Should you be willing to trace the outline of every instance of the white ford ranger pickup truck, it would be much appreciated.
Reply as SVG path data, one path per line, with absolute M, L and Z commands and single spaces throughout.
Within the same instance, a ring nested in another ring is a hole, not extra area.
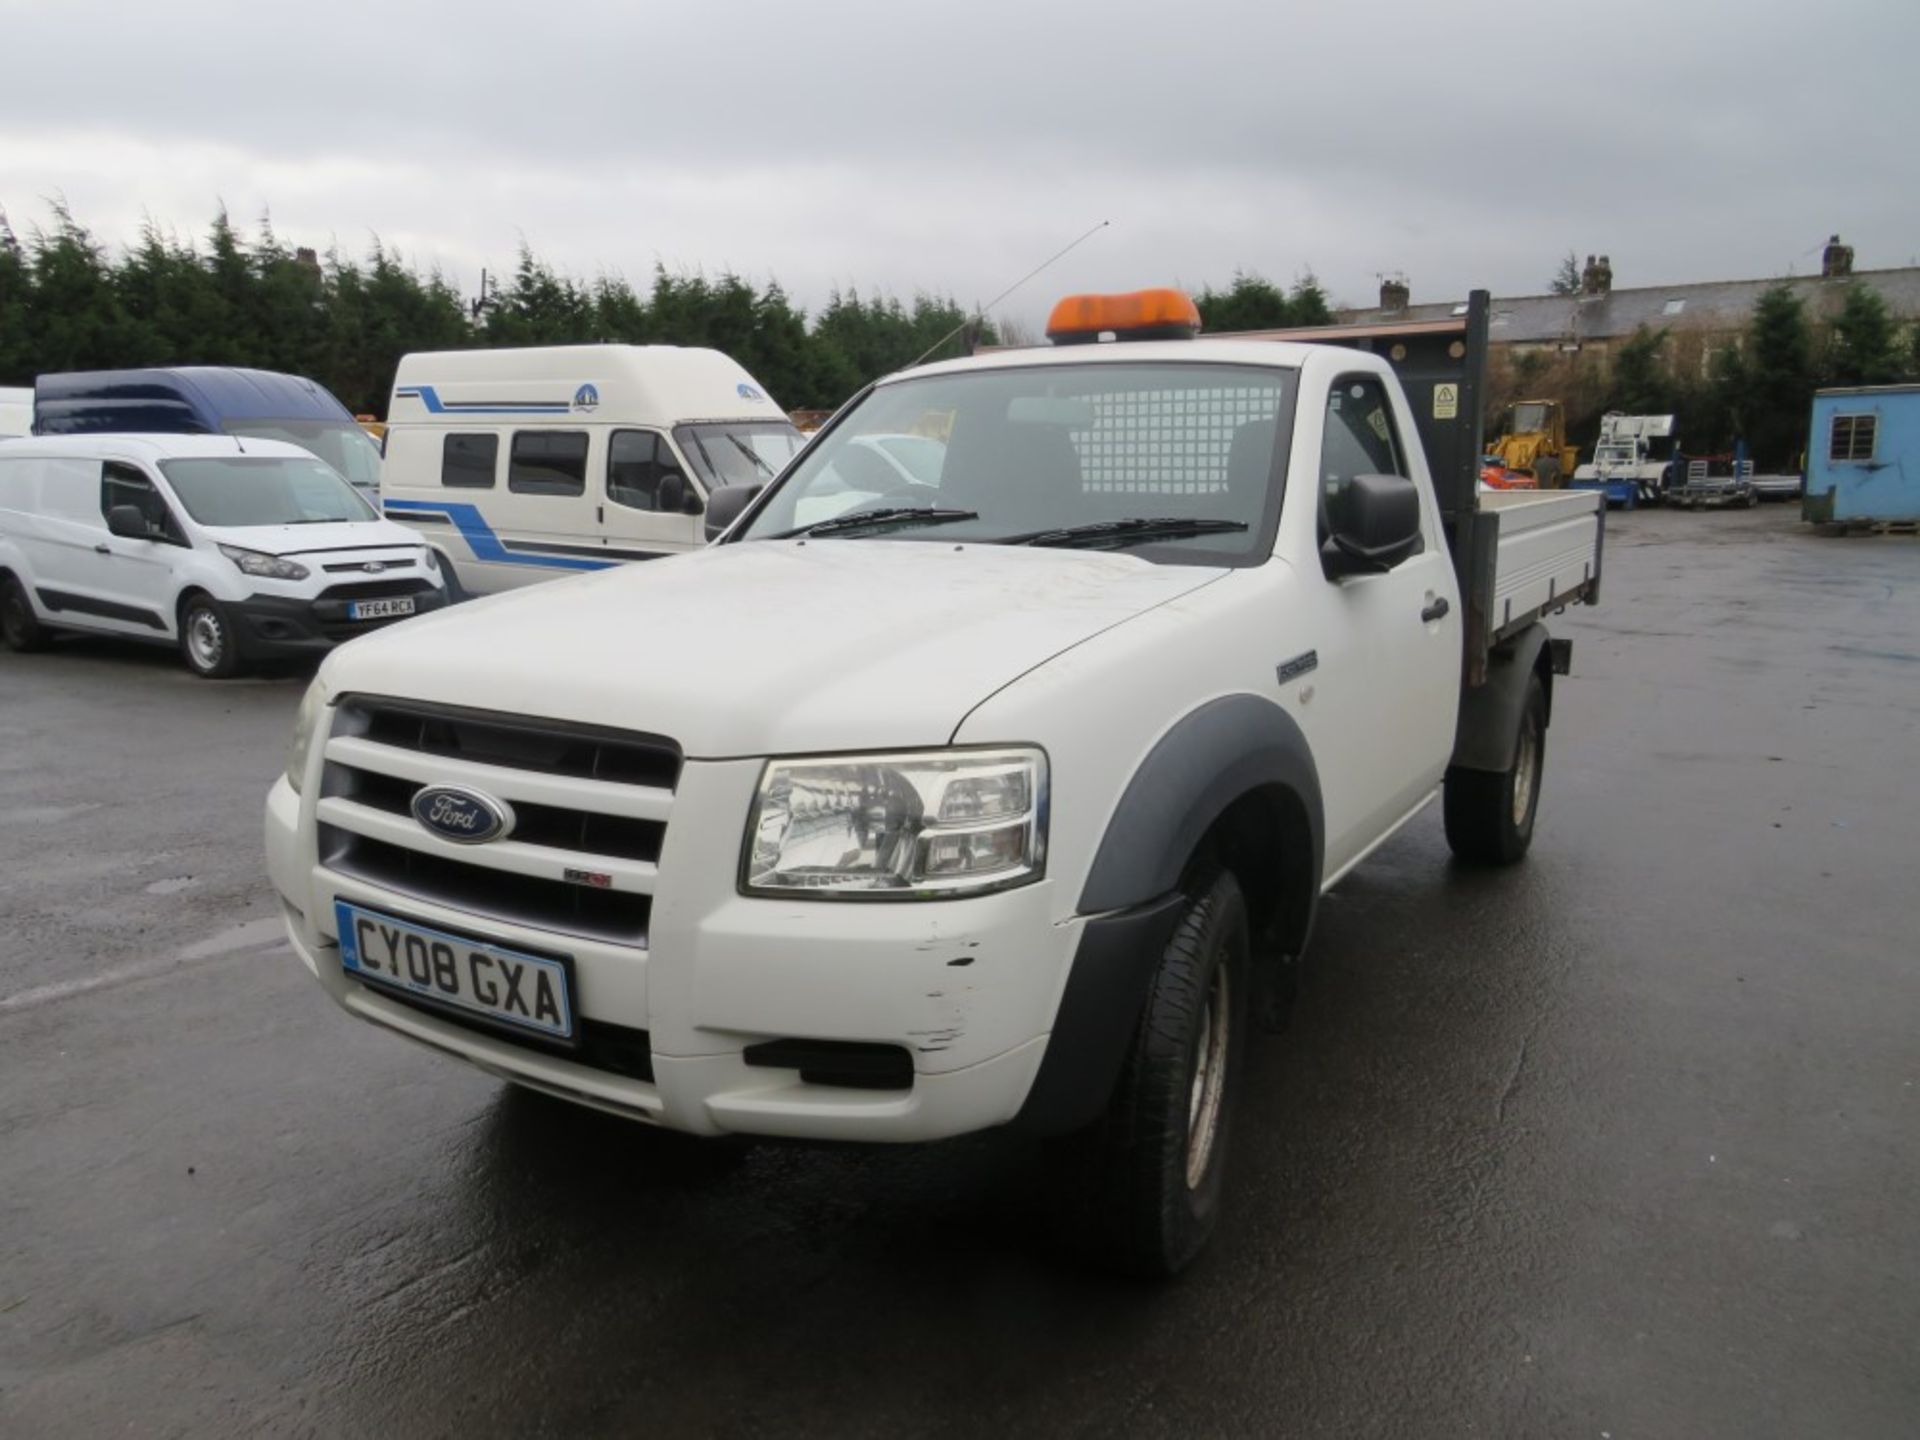
M 1164 1275 L 1190 1261 L 1213 1226 L 1250 1019 L 1274 1016 L 1289 995 L 1320 895 L 1438 796 L 1453 849 L 1478 863 L 1518 860 L 1532 836 L 1555 680 L 1570 658 L 1539 615 L 1598 595 L 1602 509 L 1592 492 L 1476 496 L 1485 296 L 1457 322 L 1258 338 L 1202 338 L 1185 296 L 1155 292 L 1062 301 L 1045 347 L 987 354 L 898 373 L 865 390 L 769 485 L 714 493 L 707 550 L 466 604 L 349 644 L 328 658 L 301 705 L 285 771 L 266 802 L 267 859 L 298 958 L 349 1013 L 526 1087 L 682 1132 L 902 1142 L 1007 1126 L 1056 1137 L 1090 1202 L 1078 1231 L 1118 1268 Z M 930 484 L 874 461 L 868 436 L 930 436 L 945 452 Z

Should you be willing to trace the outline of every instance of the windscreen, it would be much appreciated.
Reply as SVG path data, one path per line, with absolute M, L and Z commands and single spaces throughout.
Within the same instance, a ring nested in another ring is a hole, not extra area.
M 1548 406 L 1537 403 L 1524 403 L 1513 406 L 1510 433 L 1521 434 L 1543 431 L 1548 428 Z
M 674 435 L 679 447 L 709 490 L 723 486 L 763 484 L 781 472 L 806 441 L 804 436 L 792 425 L 782 421 L 764 422 L 741 421 L 688 424 L 675 427 Z
M 377 493 L 380 476 L 380 450 L 373 440 L 359 425 L 343 421 L 276 419 L 245 419 L 225 422 L 223 428 L 228 434 L 293 443 L 317 456 L 359 489 Z
M 170 486 L 193 519 L 203 525 L 234 527 L 376 521 L 379 516 L 337 473 L 317 459 L 238 455 L 230 457 L 163 460 L 159 465 Z
M 1197 521 L 1208 533 L 1149 538 L 1163 560 L 1245 557 L 1270 544 L 1277 501 L 1276 451 L 1284 417 L 1290 417 L 1295 373 L 1288 369 L 1208 364 L 1105 362 L 969 370 L 881 385 L 806 452 L 741 538 L 769 538 L 868 510 L 913 506 L 976 512 L 975 519 L 946 518 L 937 531 L 910 523 L 848 532 L 860 538 L 986 542 L 1031 538 L 1048 528 L 1135 525 L 1148 520 Z

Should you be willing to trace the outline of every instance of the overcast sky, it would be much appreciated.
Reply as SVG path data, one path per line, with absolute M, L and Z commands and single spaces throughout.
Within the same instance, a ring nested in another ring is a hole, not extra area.
M 373 233 L 472 292 L 480 268 L 509 269 L 520 241 L 581 277 L 615 270 L 644 285 L 655 261 L 777 279 L 811 308 L 834 287 L 942 291 L 982 303 L 1098 220 L 1112 224 L 1016 296 L 1009 311 L 1030 324 L 1064 290 L 1226 282 L 1238 266 L 1286 283 L 1311 266 L 1338 301 L 1370 304 L 1380 271 L 1405 271 L 1417 300 L 1454 298 L 1475 284 L 1506 294 L 1539 292 L 1566 251 L 1610 253 L 1618 286 L 1807 272 L 1831 230 L 1854 245 L 1861 268 L 1912 264 L 1920 254 L 1920 156 L 1914 110 L 1920 7 L 1916 0 L 1417 3 L 899 1 L 448 3 L 0 0 L 0 202 L 19 231 L 44 221 L 56 193 L 105 242 L 131 241 L 144 217 L 198 235 L 221 201 L 244 227 L 267 211 L 286 242 L 363 251 Z

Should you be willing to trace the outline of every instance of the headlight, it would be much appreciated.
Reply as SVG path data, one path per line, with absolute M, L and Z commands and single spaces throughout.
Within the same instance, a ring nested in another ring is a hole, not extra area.
M 962 750 L 769 762 L 764 771 L 748 829 L 742 887 L 749 894 L 842 898 L 942 898 L 1002 889 L 1040 878 L 1044 873 L 1048 796 L 1047 757 L 1037 748 Z
M 286 778 L 297 795 L 301 790 L 313 735 L 326 709 L 326 691 L 323 683 L 317 676 L 306 691 L 299 706 L 288 746 L 285 769 Z
M 437 572 L 439 568 L 437 553 L 431 546 L 424 548 L 423 563 L 426 570 L 430 572 Z
M 295 581 L 307 578 L 309 573 L 306 567 L 294 561 L 261 552 L 222 544 L 218 547 L 221 553 L 233 563 L 242 573 L 256 577 Z

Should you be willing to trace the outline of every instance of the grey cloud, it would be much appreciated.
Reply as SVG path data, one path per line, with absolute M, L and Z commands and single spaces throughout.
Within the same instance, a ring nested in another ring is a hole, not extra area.
M 246 6 L 197 0 L 139 8 L 74 1 L 19 10 L 9 27 L 38 62 L 12 68 L 0 100 L 0 157 L 0 201 L 19 219 L 57 187 L 110 239 L 144 210 L 193 231 L 223 195 L 242 218 L 269 204 L 283 232 L 338 236 L 353 249 L 374 229 L 471 280 L 480 263 L 509 264 L 519 236 L 573 271 L 643 274 L 656 258 L 776 276 L 815 304 L 832 284 L 939 289 L 982 300 L 1096 218 L 1115 224 L 1019 300 L 1028 319 L 1059 286 L 1222 281 L 1240 264 L 1285 281 L 1309 263 L 1339 296 L 1366 299 L 1380 270 L 1409 270 L 1418 295 L 1537 290 L 1568 247 L 1609 251 L 1622 284 L 1781 272 L 1838 227 L 1869 265 L 1907 262 L 1920 216 L 1905 97 L 1920 8 L 1898 0 L 1826 4 L 1585 4 L 1039 4 L 659 4 Z M 156 165 L 114 160 L 118 140 L 144 141 Z

